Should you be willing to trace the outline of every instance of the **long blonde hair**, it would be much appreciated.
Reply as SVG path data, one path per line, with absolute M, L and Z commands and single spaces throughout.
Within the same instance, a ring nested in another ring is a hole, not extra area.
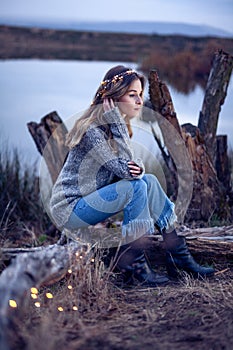
M 89 127 L 94 122 L 100 125 L 107 123 L 103 119 L 103 114 L 104 112 L 102 103 L 104 98 L 110 98 L 116 101 L 126 93 L 129 86 L 135 79 L 139 79 L 141 82 L 143 92 L 145 85 L 145 77 L 137 72 L 129 68 L 122 65 L 119 65 L 112 68 L 105 74 L 104 78 L 96 92 L 92 103 L 85 113 L 76 121 L 73 127 L 67 135 L 66 141 L 66 145 L 70 148 L 72 148 L 78 144 Z M 132 131 L 129 120 L 126 115 L 125 121 L 127 125 L 130 137 L 132 135 Z

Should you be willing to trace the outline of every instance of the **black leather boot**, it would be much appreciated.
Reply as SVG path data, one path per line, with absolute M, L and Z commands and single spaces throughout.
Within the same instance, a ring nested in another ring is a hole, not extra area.
M 145 286 L 149 286 L 154 287 L 159 285 L 168 283 L 169 281 L 168 277 L 165 275 L 160 274 L 151 269 L 148 264 L 145 257 L 144 253 L 139 254 L 141 255 L 135 255 L 133 260 L 132 260 L 130 264 L 125 264 L 121 261 L 117 266 L 117 267 L 120 271 L 123 277 L 123 280 L 125 284 L 133 284 L 133 283 L 135 279 Z
M 120 248 L 117 259 L 117 269 L 123 274 L 124 283 L 128 284 L 132 284 L 135 279 L 141 283 L 146 286 L 152 286 L 152 287 L 168 283 L 169 281 L 168 276 L 159 274 L 151 269 L 147 262 L 143 249 L 146 237 L 145 237 L 123 246 Z M 142 247 L 140 250 L 140 246 Z
M 212 267 L 205 267 L 198 264 L 194 259 L 190 253 L 186 244 L 184 237 L 178 236 L 175 230 L 170 233 L 163 233 L 164 242 L 166 251 L 166 261 L 167 271 L 169 276 L 175 278 L 179 276 L 179 272 L 183 270 L 184 271 L 196 278 L 201 277 L 208 277 L 213 275 L 215 271 Z

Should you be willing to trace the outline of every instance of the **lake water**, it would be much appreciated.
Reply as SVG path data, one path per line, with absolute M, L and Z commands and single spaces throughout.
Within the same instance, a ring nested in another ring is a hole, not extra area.
M 120 62 L 66 61 L 18 60 L 0 61 L 0 104 L 1 108 L 0 117 L 0 133 L 1 143 L 6 140 L 10 147 L 17 147 L 24 160 L 33 160 L 40 159 L 34 143 L 27 129 L 26 124 L 31 121 L 39 122 L 43 116 L 52 111 L 57 111 L 64 121 L 72 116 L 85 110 L 89 105 L 96 90 L 106 71 Z M 204 94 L 201 88 L 197 87 L 191 94 L 187 95 L 182 94 L 170 88 L 171 94 L 180 124 L 190 122 L 197 125 L 198 117 L 201 107 Z M 226 100 L 221 112 L 218 128 L 218 134 L 228 134 L 229 138 L 229 145 L 233 146 L 233 126 L 232 122 L 233 98 L 233 85 L 231 80 Z M 130 67 L 137 68 L 135 64 L 129 64 Z M 154 143 L 153 138 L 149 142 Z

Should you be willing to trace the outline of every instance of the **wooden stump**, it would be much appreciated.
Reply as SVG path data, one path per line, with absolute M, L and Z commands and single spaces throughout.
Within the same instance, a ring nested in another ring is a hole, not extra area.
M 45 116 L 41 119 L 40 123 L 31 122 L 27 124 L 29 130 L 39 152 L 43 157 L 45 161 L 49 171 L 53 183 L 55 182 L 60 171 L 64 163 L 64 161 L 68 152 L 68 149 L 65 145 L 65 139 L 67 132 L 67 130 L 62 120 L 58 115 L 57 112 L 51 112 Z
M 162 153 L 165 162 L 171 175 L 173 182 L 173 189 L 177 201 L 178 187 L 182 185 L 182 192 L 188 191 L 190 186 L 192 186 L 192 195 L 185 215 L 179 217 L 187 222 L 198 221 L 209 222 L 214 214 L 223 220 L 232 220 L 231 215 L 230 204 L 228 199 L 232 190 L 230 183 L 230 170 L 228 165 L 227 149 L 226 145 L 227 141 L 226 137 L 217 138 L 216 134 L 219 111 L 225 99 L 233 65 L 233 57 L 226 53 L 219 51 L 215 55 L 212 69 L 210 73 L 203 105 L 202 112 L 200 113 L 199 124 L 200 129 L 190 124 L 186 124 L 182 128 L 179 124 L 169 91 L 165 83 L 160 81 L 157 72 L 151 71 L 149 75 L 149 89 L 150 99 L 153 108 L 156 112 L 157 120 L 161 130 L 165 145 L 168 150 L 168 154 Z M 193 175 L 192 182 L 190 175 L 188 182 L 185 187 L 184 181 L 188 180 L 184 177 L 183 182 L 177 177 L 178 168 L 182 167 L 181 175 L 185 172 L 188 174 L 188 170 L 182 163 L 176 161 L 178 150 L 177 144 L 182 144 L 183 139 L 190 159 L 190 165 Z M 170 123 L 176 133 L 171 133 Z M 219 141 L 216 148 L 216 139 Z M 169 157 L 174 161 L 168 161 Z

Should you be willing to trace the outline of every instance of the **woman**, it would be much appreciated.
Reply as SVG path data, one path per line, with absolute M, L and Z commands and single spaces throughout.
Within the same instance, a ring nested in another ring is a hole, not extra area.
M 143 163 L 140 159 L 135 159 L 130 145 L 130 127 L 127 128 L 127 121 L 140 114 L 143 104 L 143 93 L 145 85 L 145 78 L 137 72 L 124 66 L 118 65 L 107 72 L 96 93 L 92 104 L 82 117 L 78 119 L 68 135 L 66 143 L 70 150 L 66 160 L 53 189 L 50 203 L 51 213 L 54 220 L 59 228 L 76 229 L 96 224 L 119 212 L 123 211 L 122 236 L 126 244 L 120 248 L 117 266 L 129 282 L 133 278 L 149 285 L 159 285 L 168 281 L 168 277 L 158 274 L 149 267 L 146 261 L 143 250 L 148 242 L 147 237 L 154 233 L 154 226 L 158 227 L 162 235 L 167 254 L 167 271 L 170 276 L 177 276 L 177 269 L 181 269 L 195 276 L 206 276 L 214 274 L 213 268 L 203 267 L 196 263 L 190 254 L 183 238 L 178 236 L 173 226 L 176 220 L 174 205 L 168 198 L 154 175 L 145 174 Z

